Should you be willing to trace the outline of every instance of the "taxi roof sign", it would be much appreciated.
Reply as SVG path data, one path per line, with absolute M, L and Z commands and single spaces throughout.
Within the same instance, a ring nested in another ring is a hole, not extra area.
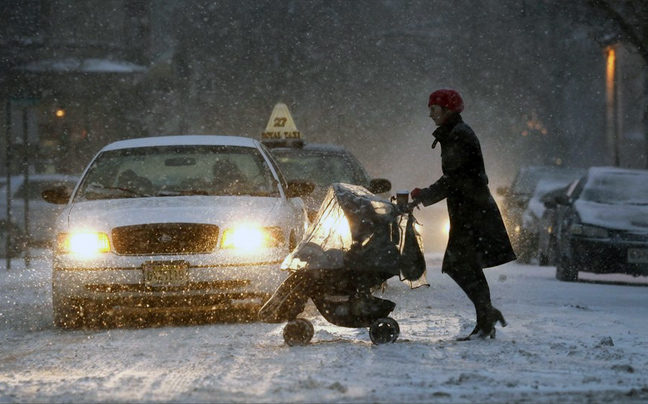
M 297 128 L 286 104 L 282 103 L 279 103 L 275 105 L 265 130 L 261 135 L 261 141 L 265 143 L 270 143 L 278 145 L 284 145 L 288 143 L 303 143 L 301 132 Z

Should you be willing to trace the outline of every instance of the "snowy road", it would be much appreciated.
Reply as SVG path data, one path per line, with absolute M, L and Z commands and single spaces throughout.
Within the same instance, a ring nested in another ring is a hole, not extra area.
M 507 402 L 533 403 L 566 402 L 648 402 L 648 287 L 629 284 L 589 283 L 561 283 L 554 279 L 554 268 L 510 264 L 487 271 L 495 303 L 505 315 L 510 326 L 499 330 L 497 340 L 456 342 L 452 339 L 472 329 L 473 310 L 464 296 L 447 276 L 440 274 L 440 261 L 436 255 L 428 255 L 430 288 L 411 291 L 398 282 L 391 282 L 383 296 L 398 303 L 393 315 L 400 323 L 401 337 L 395 344 L 372 346 L 366 330 L 340 328 L 327 323 L 311 307 L 307 312 L 315 324 L 316 333 L 311 346 L 290 348 L 283 343 L 280 324 L 217 324 L 64 331 L 52 327 L 48 262 L 44 257 L 33 262 L 33 269 L 26 270 L 16 261 L 11 271 L 0 269 L 0 403 L 13 402 L 226 402 L 412 403 Z M 648 279 L 616 276 L 609 279 L 648 284 Z

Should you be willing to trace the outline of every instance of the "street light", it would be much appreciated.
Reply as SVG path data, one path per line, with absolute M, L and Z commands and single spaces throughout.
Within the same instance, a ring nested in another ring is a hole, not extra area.
M 604 47 L 604 53 L 606 60 L 606 136 L 608 147 L 613 153 L 613 163 L 616 167 L 620 165 L 619 148 L 619 125 L 618 121 L 619 115 L 618 95 L 616 67 L 617 65 L 617 48 L 616 44 L 610 44 Z

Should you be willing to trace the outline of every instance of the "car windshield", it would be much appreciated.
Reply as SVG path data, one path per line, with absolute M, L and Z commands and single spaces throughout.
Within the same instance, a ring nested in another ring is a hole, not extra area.
M 253 148 L 230 146 L 204 146 L 157 146 L 107 151 L 100 154 L 93 163 L 84 178 L 75 200 L 117 199 L 139 197 L 161 197 L 195 195 L 228 195 L 279 196 L 278 184 L 260 152 Z
M 648 205 L 648 171 L 645 173 L 640 172 L 634 173 L 623 173 L 617 172 L 599 173 L 590 177 L 584 187 L 581 199 L 592 202 L 617 205 L 621 204 L 626 205 Z
M 345 154 L 313 150 L 298 150 L 282 151 L 276 150 L 273 153 L 286 177 L 291 180 L 296 179 L 307 179 L 313 181 L 317 186 L 326 187 L 333 183 L 348 183 L 358 185 L 368 186 L 368 181 L 360 168 Z

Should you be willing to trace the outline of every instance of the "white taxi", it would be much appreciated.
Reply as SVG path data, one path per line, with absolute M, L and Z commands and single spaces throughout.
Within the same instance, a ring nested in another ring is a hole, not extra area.
M 50 203 L 68 204 L 57 220 L 56 249 L 53 261 L 52 294 L 55 325 L 62 327 L 75 327 L 89 320 L 119 314 L 184 312 L 193 315 L 234 311 L 255 313 L 286 276 L 279 268 L 282 261 L 300 240 L 309 222 L 301 196 L 311 193 L 314 185 L 301 181 L 287 182 L 270 154 L 260 142 L 249 138 L 226 136 L 166 136 L 119 141 L 104 147 L 91 162 L 71 196 L 63 188 L 44 191 L 42 197 Z

